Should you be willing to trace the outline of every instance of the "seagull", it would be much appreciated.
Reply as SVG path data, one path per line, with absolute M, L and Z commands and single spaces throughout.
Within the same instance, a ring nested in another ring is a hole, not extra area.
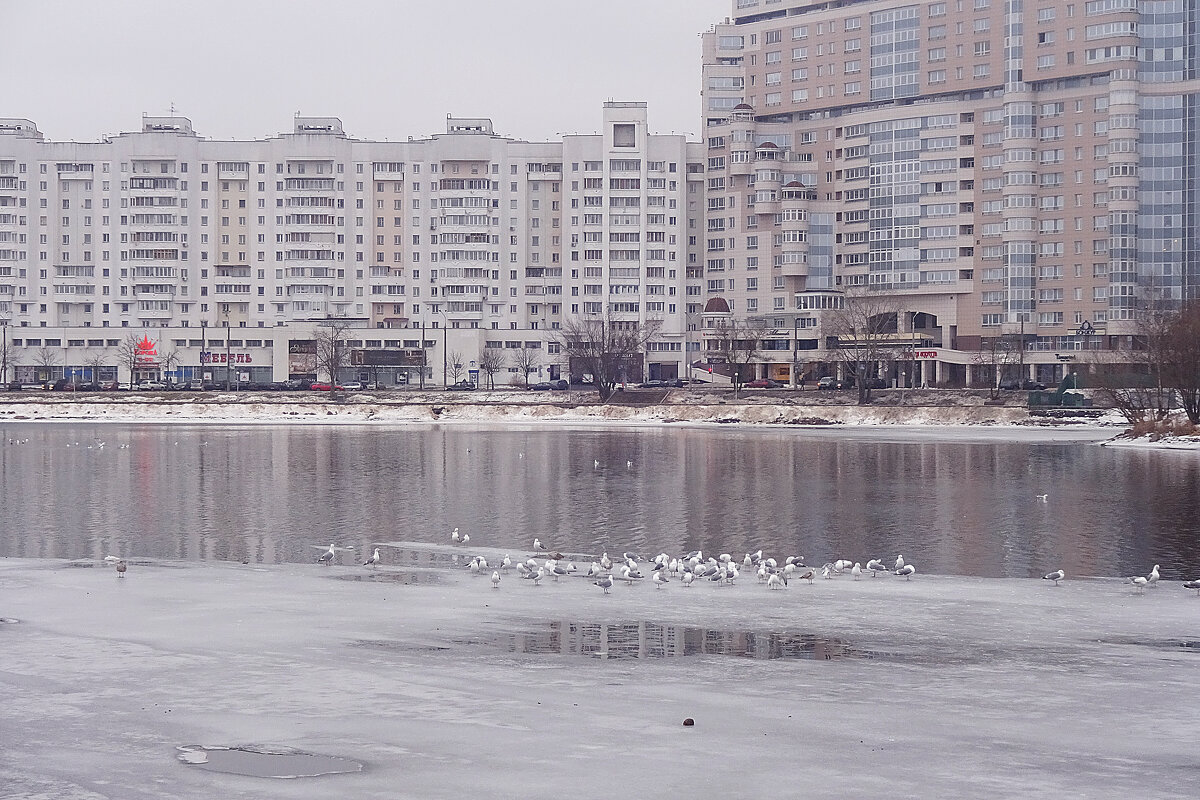
M 684 587 L 690 587 L 695 577 L 692 572 L 684 572 L 681 578 Z
M 1050 580 L 1054 581 L 1054 585 L 1057 586 L 1060 580 L 1065 579 L 1065 572 L 1061 569 L 1050 573 L 1043 576 L 1043 580 Z
M 1131 583 L 1132 583 L 1139 592 L 1143 591 L 1148 582 L 1147 578 L 1141 576 L 1137 576 L 1126 579 Z
M 627 469 L 631 469 L 632 467 L 632 462 L 631 460 L 627 460 L 626 465 L 627 463 Z
M 594 460 L 593 467 L 594 465 L 594 469 L 598 469 L 599 465 L 599 461 L 598 460 Z
M 657 571 L 653 573 L 652 580 L 658 589 L 670 582 L 665 576 L 662 571 Z
M 908 580 L 916 571 L 915 567 L 911 564 L 908 564 L 896 570 L 894 574 L 904 576 Z
M 376 566 L 381 561 L 380 552 L 378 548 L 374 548 L 373 555 L 364 562 L 364 566 Z
M 1149 585 L 1156 587 L 1160 577 L 1159 572 L 1159 565 L 1155 564 L 1146 579 Z
M 460 543 L 459 527 L 455 527 L 451 533 L 451 541 L 454 543 Z
M 1183 588 L 1188 589 L 1195 589 L 1200 596 L 1200 580 L 1193 580 L 1195 581 L 1186 582 L 1182 584 Z
M 499 571 L 493 571 L 491 579 L 492 584 L 494 589 L 498 589 L 501 579 Z
M 326 551 L 317 558 L 317 563 L 322 563 L 327 565 L 331 564 L 336 557 L 336 553 L 340 551 L 352 551 L 353 547 L 338 547 L 332 542 Z M 318 549 L 324 549 L 319 545 L 309 545 Z
M 612 576 L 608 575 L 601 579 L 594 581 L 594 585 L 600 586 L 603 590 L 604 594 L 608 594 L 614 583 Z
M 627 566 L 623 566 L 620 571 L 620 578 L 631 585 L 636 580 L 642 579 L 644 576 L 638 571 Z
M 878 559 L 872 559 L 867 562 L 866 569 L 870 571 L 873 577 L 874 577 L 881 572 L 887 572 L 886 566 Z
M 512 564 L 511 558 L 506 553 L 500 565 L 501 570 L 506 571 L 511 568 Z
M 1048 502 L 1048 494 L 1043 493 L 1036 495 L 1037 501 L 1044 503 Z
M 809 581 L 811 586 L 815 576 L 814 572 L 812 568 L 807 568 L 806 571 L 798 576 L 801 579 L 805 579 Z
M 461 544 L 465 545 L 469 544 L 470 538 L 468 534 L 464 534 L 461 539 Z
M 611 560 L 608 555 L 606 551 L 602 556 L 600 560 L 600 566 L 606 571 L 611 571 L 613 564 L 612 560 Z
M 541 543 L 539 538 L 535 538 L 533 544 L 533 549 L 536 551 L 545 551 L 546 547 Z
M 905 564 L 904 559 L 902 555 L 898 555 L 896 559 L 895 564 L 893 569 L 897 571 L 903 568 Z
M 529 575 L 525 576 L 528 579 L 532 580 L 535 586 L 540 586 L 540 582 L 545 575 L 545 571 L 543 567 L 538 567 L 536 571 L 531 571 Z
M 116 571 L 119 578 L 123 578 L 125 574 L 127 567 L 125 560 L 118 560 L 116 563 Z
M 832 579 L 832 564 L 826 564 L 822 570 L 822 575 L 823 579 Z
M 777 573 L 772 573 L 767 580 L 767 589 L 782 589 L 785 584 L 785 580 Z
M 840 573 L 844 572 L 847 569 L 851 568 L 852 562 L 845 560 L 836 560 L 833 566 L 835 572 Z
M 862 568 L 859 562 L 854 562 L 851 571 L 854 580 L 858 580 L 862 573 Z

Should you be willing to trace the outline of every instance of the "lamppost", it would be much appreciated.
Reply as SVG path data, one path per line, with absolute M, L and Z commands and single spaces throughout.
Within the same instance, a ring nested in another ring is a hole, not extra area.
M 793 355 L 791 377 L 791 385 L 793 389 L 799 388 L 798 364 L 798 341 L 799 317 L 794 317 L 793 336 L 792 345 Z
M 8 381 L 7 373 L 8 365 L 8 349 L 7 328 L 9 320 L 3 317 L 0 321 L 0 383 L 7 389 Z
M 206 334 L 207 320 L 203 319 L 200 322 L 202 337 L 200 347 L 198 377 L 201 391 L 205 388 L 204 383 L 204 370 L 207 342 Z

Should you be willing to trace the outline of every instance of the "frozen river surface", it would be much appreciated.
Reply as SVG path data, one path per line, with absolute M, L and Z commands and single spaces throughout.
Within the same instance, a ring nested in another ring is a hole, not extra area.
M 811 563 L 905 556 L 926 573 L 989 577 L 1035 577 L 1062 566 L 1071 576 L 1144 574 L 1157 562 L 1167 579 L 1200 575 L 1200 460 L 1194 452 L 1133 451 L 1096 446 L 1112 431 L 991 429 L 925 430 L 800 429 L 511 427 L 410 425 L 386 428 L 301 426 L 253 427 L 0 422 L 0 557 L 99 558 L 106 554 L 190 561 L 304 563 L 316 557 L 310 544 L 352 544 L 360 555 L 371 542 L 404 539 L 440 545 L 457 526 L 479 546 L 528 549 L 535 535 L 552 548 L 584 553 L 686 551 L 804 555 Z
M 1058 587 L 1040 580 L 927 576 L 797 581 L 778 592 L 746 579 L 732 587 L 618 586 L 607 596 L 585 579 L 573 578 L 536 587 L 509 575 L 498 588 L 460 568 L 464 551 L 419 544 L 384 554 L 416 566 L 267 565 L 135 560 L 124 579 L 94 561 L 0 559 L 0 796 L 7 798 L 158 800 L 162 798 L 316 798 L 613 797 L 1162 798 L 1192 795 L 1200 779 L 1200 598 L 1173 582 L 1140 593 L 1116 580 L 1068 580 Z M 335 757 L 363 765 L 361 772 L 286 780 L 215 773 L 182 762 L 178 746 L 251 746 Z

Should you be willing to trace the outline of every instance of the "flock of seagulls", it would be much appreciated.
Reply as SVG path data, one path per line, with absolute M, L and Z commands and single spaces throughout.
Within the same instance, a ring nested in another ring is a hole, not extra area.
M 759 583 L 772 590 L 785 589 L 791 580 L 807 580 L 811 584 L 817 576 L 827 580 L 848 573 L 857 581 L 862 575 L 892 574 L 910 580 L 918 571 L 899 554 L 890 568 L 880 559 L 869 559 L 864 569 L 860 562 L 838 559 L 818 567 L 807 565 L 803 556 L 787 556 L 781 563 L 774 557 L 765 557 L 762 550 L 745 554 L 739 567 L 736 559 L 728 553 L 706 558 L 700 549 L 675 558 L 665 553 L 649 558 L 625 551 L 616 561 L 606 552 L 591 563 L 584 576 L 607 595 L 618 582 L 632 585 L 647 579 L 641 565 L 646 562 L 651 582 L 660 590 L 676 579 L 687 589 L 700 579 L 718 586 L 734 585 L 744 572 L 754 575 Z M 473 556 L 466 566 L 474 575 L 485 575 L 490 568 L 492 588 L 499 589 L 504 574 L 514 569 L 519 578 L 537 586 L 547 577 L 554 582 L 580 572 L 577 565 L 535 538 L 533 542 L 534 555 L 522 561 L 514 561 L 507 553 L 494 569 L 482 555 Z M 1148 586 L 1156 588 L 1160 579 L 1160 564 L 1155 564 L 1147 576 L 1131 576 L 1124 580 L 1140 593 Z M 354 547 L 331 544 L 309 546 L 324 551 L 315 559 L 318 564 L 332 565 L 340 552 L 353 552 Z M 114 567 L 119 578 L 124 578 L 128 563 L 118 556 L 106 555 L 103 561 Z M 456 526 L 450 536 L 452 544 L 467 545 L 471 539 Z M 377 567 L 382 561 L 379 546 L 374 546 L 372 555 L 363 562 L 364 567 Z M 1059 569 L 1042 577 L 1058 586 L 1066 577 L 1065 570 Z M 1200 579 L 1182 583 L 1183 588 L 1195 590 L 1200 596 Z
M 858 562 L 841 559 L 817 567 L 806 564 L 803 556 L 789 556 L 782 560 L 764 556 L 763 552 L 747 553 L 740 562 L 728 553 L 706 557 L 698 550 L 679 557 L 673 557 L 663 552 L 652 558 L 625 551 L 615 560 L 606 551 L 581 574 L 607 594 L 619 583 L 630 585 L 647 580 L 660 590 L 676 580 L 687 589 L 700 580 L 719 586 L 734 585 L 743 574 L 752 575 L 771 590 L 784 589 L 791 580 L 807 580 L 811 583 L 818 577 L 828 580 L 848 572 L 855 581 L 868 572 L 873 577 L 883 572 L 911 579 L 918 571 L 900 555 L 890 569 L 879 559 L 869 560 L 866 569 Z M 492 573 L 492 585 L 498 589 L 503 574 L 513 568 L 519 578 L 539 587 L 546 578 L 555 581 L 580 572 L 579 568 L 560 553 L 553 552 L 536 537 L 533 543 L 534 555 L 523 561 L 514 562 L 508 554 Z M 485 558 L 476 555 L 466 567 L 476 574 L 485 573 L 489 566 Z

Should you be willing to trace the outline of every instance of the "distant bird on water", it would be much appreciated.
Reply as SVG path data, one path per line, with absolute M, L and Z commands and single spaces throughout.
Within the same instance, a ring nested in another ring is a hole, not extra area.
M 1058 585 L 1059 581 L 1065 579 L 1065 574 L 1064 570 L 1060 569 L 1043 576 L 1043 580 L 1050 580 L 1054 581 L 1054 585 Z
M 1048 502 L 1048 494 L 1043 493 L 1036 495 L 1037 500 L 1044 503 Z

